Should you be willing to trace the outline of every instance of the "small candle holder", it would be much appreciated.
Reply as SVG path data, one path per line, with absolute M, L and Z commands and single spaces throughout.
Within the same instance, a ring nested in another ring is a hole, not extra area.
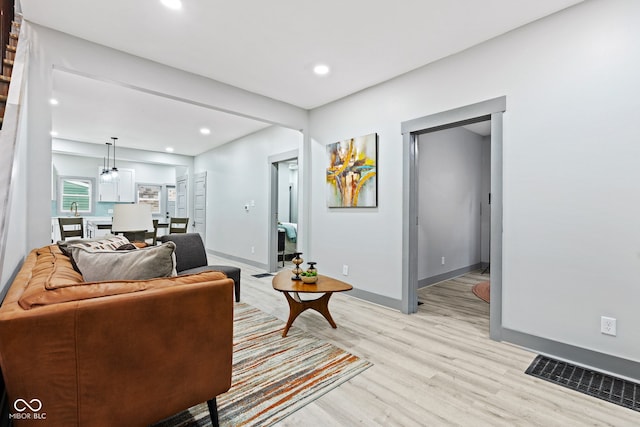
M 295 274 L 292 278 L 292 280 L 301 280 L 300 274 L 303 270 L 300 267 L 300 263 L 301 265 L 304 261 L 301 257 L 302 253 L 300 252 L 296 252 L 293 254 L 294 256 L 292 259 L 292 263 L 295 264 L 295 268 L 291 271 Z

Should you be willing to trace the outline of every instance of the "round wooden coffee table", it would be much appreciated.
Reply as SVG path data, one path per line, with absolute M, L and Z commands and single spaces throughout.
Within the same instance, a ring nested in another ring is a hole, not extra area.
M 275 290 L 282 292 L 285 296 L 289 305 L 290 311 L 289 318 L 282 335 L 285 338 L 294 320 L 303 312 L 308 309 L 313 309 L 322 314 L 333 328 L 338 328 L 329 312 L 328 303 L 331 296 L 334 292 L 341 292 L 350 290 L 354 287 L 346 283 L 323 275 L 318 275 L 318 281 L 313 284 L 306 284 L 301 281 L 292 280 L 293 274 L 290 270 L 284 270 L 277 274 L 272 281 L 272 285 Z M 324 294 L 319 298 L 311 300 L 302 300 L 299 295 L 303 293 L 320 293 Z

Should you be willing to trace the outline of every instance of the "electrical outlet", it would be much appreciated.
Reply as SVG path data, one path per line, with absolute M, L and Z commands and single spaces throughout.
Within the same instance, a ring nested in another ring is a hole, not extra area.
M 344 276 L 348 276 L 349 270 L 349 266 L 347 265 L 343 265 L 342 273 Z
M 617 330 L 617 323 L 616 318 L 602 316 L 601 319 L 601 333 L 608 335 L 616 336 Z
M 444 265 L 445 265 L 445 258 L 443 255 L 441 259 L 441 264 Z
M 251 253 L 254 254 L 255 252 L 255 246 L 251 246 Z

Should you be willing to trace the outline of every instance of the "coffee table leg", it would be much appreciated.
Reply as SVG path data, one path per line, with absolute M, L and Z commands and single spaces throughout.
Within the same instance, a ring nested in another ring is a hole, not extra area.
M 283 332 L 282 337 L 286 336 L 291 326 L 294 321 L 298 316 L 300 314 L 306 309 L 303 303 L 295 300 L 288 292 L 283 292 L 286 298 L 289 305 L 290 311 L 289 317 L 287 323 Z
M 310 306 L 306 308 L 311 308 L 322 314 L 329 323 L 334 329 L 338 327 L 330 314 L 328 307 L 328 303 L 332 293 L 325 293 L 322 297 L 315 300 L 309 301 L 306 303 Z
M 328 303 L 331 297 L 332 293 L 328 292 L 318 299 L 312 300 L 300 300 L 296 292 L 295 297 L 297 298 L 292 297 L 288 292 L 283 292 L 286 298 L 290 308 L 290 312 L 288 320 L 283 332 L 282 337 L 286 336 L 295 319 L 304 311 L 308 309 L 313 309 L 321 314 L 329 323 L 334 329 L 338 327 L 337 326 L 328 309 Z

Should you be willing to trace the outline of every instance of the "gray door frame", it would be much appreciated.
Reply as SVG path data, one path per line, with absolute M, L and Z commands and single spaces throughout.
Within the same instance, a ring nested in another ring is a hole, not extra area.
M 502 116 L 506 108 L 506 97 L 502 96 L 462 107 L 403 122 L 401 126 L 403 138 L 403 187 L 405 191 L 403 197 L 403 240 L 402 297 L 401 308 L 403 313 L 413 313 L 417 311 L 418 301 L 417 295 L 418 285 L 418 173 L 418 135 L 487 120 L 491 120 L 491 252 L 490 338 L 496 340 L 501 340 L 502 330 L 502 220 L 503 215 L 502 192 L 503 185 L 502 176 L 503 166 L 502 162 L 503 144 Z
M 277 229 L 278 211 L 278 163 L 299 158 L 299 149 L 289 151 L 273 155 L 268 157 L 269 168 L 270 172 L 270 182 L 268 218 L 268 240 L 269 244 L 268 251 L 268 272 L 274 272 L 278 270 L 277 255 L 277 241 L 278 233 Z

